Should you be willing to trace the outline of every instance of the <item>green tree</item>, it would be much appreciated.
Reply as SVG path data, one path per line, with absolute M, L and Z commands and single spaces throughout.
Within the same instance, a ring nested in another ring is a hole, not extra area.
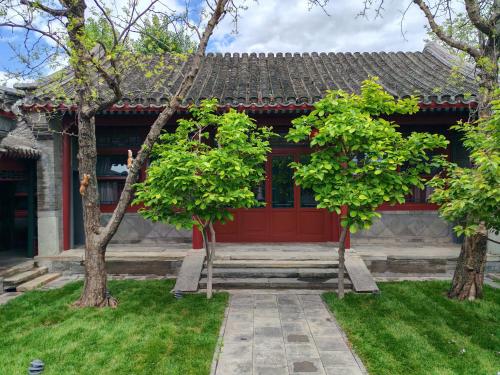
M 190 107 L 192 118 L 179 120 L 175 133 L 167 133 L 162 135 L 159 143 L 154 147 L 153 160 L 148 169 L 148 175 L 145 181 L 136 185 L 136 197 L 133 203 L 145 205 L 139 212 L 147 219 L 169 223 L 178 227 L 191 228 L 194 224 L 201 230 L 204 242 L 208 272 L 207 297 L 212 298 L 212 265 L 215 253 L 216 234 L 213 225 L 215 221 L 225 222 L 233 219 L 230 208 L 251 208 L 259 205 L 252 190 L 265 179 L 265 171 L 263 167 L 270 149 L 269 138 L 272 134 L 267 127 L 257 127 L 253 120 L 245 114 L 232 110 L 220 115 L 216 114 L 217 99 L 204 100 L 199 107 Z
M 348 229 L 354 233 L 360 229 L 368 229 L 374 219 L 381 216 L 376 210 L 383 203 L 395 204 L 404 202 L 412 186 L 424 187 L 422 173 L 430 173 L 433 166 L 438 166 L 440 158 L 429 157 L 431 151 L 445 146 L 447 142 L 443 136 L 424 133 L 413 133 L 405 138 L 397 129 L 397 125 L 381 117 L 394 114 L 412 114 L 418 111 L 417 98 L 411 98 L 396 100 L 377 83 L 377 77 L 363 82 L 360 95 L 347 93 L 341 90 L 328 92 L 324 99 L 317 102 L 310 114 L 294 120 L 287 139 L 296 142 L 310 139 L 310 147 L 314 150 L 308 163 L 291 163 L 295 169 L 294 177 L 299 186 L 313 189 L 318 208 L 324 208 L 341 214 L 344 207 L 347 213 L 341 217 L 342 230 L 339 243 L 339 295 L 342 299 L 344 292 L 344 264 L 345 242 Z
M 140 28 L 139 39 L 134 44 L 134 48 L 138 53 L 154 55 L 170 52 L 183 53 L 190 53 L 196 49 L 196 43 L 192 41 L 185 29 L 180 25 L 175 26 L 175 30 L 170 30 L 174 27 L 170 18 L 153 15 L 150 19 L 146 19 L 142 28 Z
M 463 133 L 463 143 L 470 153 L 470 159 L 475 168 L 463 168 L 451 162 L 445 163 L 444 173 L 440 176 L 435 176 L 428 184 L 436 189 L 431 196 L 431 201 L 440 205 L 440 215 L 447 220 L 456 224 L 454 229 L 458 235 L 464 234 L 465 238 L 454 275 L 453 282 L 448 294 L 449 298 L 468 299 L 482 298 L 484 271 L 486 260 L 486 248 L 487 234 L 490 229 L 498 233 L 500 226 L 500 91 L 496 91 L 496 100 L 492 101 L 492 116 L 481 118 L 475 122 L 462 122 L 452 127 Z

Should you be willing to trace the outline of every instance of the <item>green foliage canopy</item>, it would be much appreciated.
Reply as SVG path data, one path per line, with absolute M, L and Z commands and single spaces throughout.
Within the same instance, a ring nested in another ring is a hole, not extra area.
M 460 122 L 452 128 L 464 133 L 463 144 L 468 149 L 473 168 L 459 167 L 456 163 L 446 162 L 443 175 L 435 176 L 428 184 L 436 189 L 431 196 L 431 201 L 441 205 L 440 213 L 444 219 L 458 224 L 454 228 L 457 234 L 473 235 L 478 229 L 478 224 L 483 223 L 488 230 L 500 230 L 500 90 L 496 90 L 496 99 L 492 101 L 492 116 L 479 119 L 475 122 Z
M 403 203 L 412 186 L 424 187 L 422 173 L 430 173 L 432 167 L 439 164 L 439 158 L 432 158 L 429 154 L 433 149 L 445 147 L 447 142 L 443 136 L 424 133 L 413 133 L 405 138 L 397 129 L 397 125 L 387 120 L 383 116 L 395 114 L 412 114 L 418 111 L 417 99 L 413 97 L 396 100 L 389 93 L 385 92 L 375 77 L 363 82 L 360 94 L 349 94 L 341 90 L 328 92 L 325 98 L 315 103 L 313 112 L 293 121 L 293 127 L 287 136 L 288 140 L 298 142 L 311 138 L 310 145 L 313 149 L 309 163 L 292 163 L 296 170 L 294 176 L 297 183 L 303 187 L 313 189 L 318 207 L 341 213 L 341 206 L 347 206 L 349 210 L 348 216 L 342 219 L 342 226 L 349 227 L 353 233 L 360 228 L 368 228 L 374 218 L 381 216 L 375 211 L 384 201 L 391 204 Z
M 134 203 L 145 205 L 139 211 L 144 217 L 154 221 L 168 222 L 179 227 L 190 228 L 194 223 L 201 229 L 210 222 L 233 220 L 229 208 L 250 208 L 261 204 L 256 200 L 252 189 L 265 179 L 265 171 L 263 167 L 270 149 L 269 138 L 272 134 L 269 128 L 257 126 L 252 119 L 245 114 L 232 110 L 220 115 L 216 113 L 217 99 L 203 100 L 199 107 L 190 107 L 191 119 L 180 119 L 175 133 L 162 134 L 160 142 L 154 148 L 152 161 L 145 181 L 136 185 L 136 197 Z
M 153 15 L 150 19 L 146 19 L 139 35 L 139 39 L 134 44 L 135 50 L 139 53 L 152 55 L 159 54 L 163 54 L 168 52 L 181 53 L 191 53 L 196 49 L 196 44 L 191 39 L 184 28 L 177 26 L 175 31 L 171 31 L 171 21 L 165 17 L 161 17 L 157 15 Z

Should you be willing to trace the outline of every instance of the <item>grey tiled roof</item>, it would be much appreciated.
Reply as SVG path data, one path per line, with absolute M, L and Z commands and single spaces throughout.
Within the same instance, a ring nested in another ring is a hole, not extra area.
M 199 73 L 183 104 L 198 103 L 202 98 L 217 97 L 221 105 L 265 107 L 280 105 L 310 105 L 322 97 L 326 90 L 341 89 L 352 93 L 359 90 L 361 82 L 370 76 L 378 76 L 381 83 L 388 92 L 397 97 L 417 95 L 422 103 L 474 103 L 477 87 L 471 66 L 462 66 L 458 69 L 461 74 L 461 79 L 451 79 L 451 71 L 456 62 L 444 49 L 434 44 L 428 44 L 422 52 L 334 53 L 237 54 L 206 54 Z M 162 107 L 167 101 L 172 92 L 176 90 L 188 68 L 191 60 L 173 63 L 169 56 L 165 56 L 167 68 L 160 81 L 144 78 L 142 74 L 131 72 L 124 81 L 124 89 L 125 97 L 114 107 Z M 42 93 L 43 87 L 36 90 L 28 100 L 28 104 L 41 104 L 54 103 L 54 99 Z M 66 94 L 72 96 L 69 77 L 67 77 Z
M 1 125 L 5 125 L 5 132 L 0 131 L 0 158 L 4 157 L 15 158 L 26 158 L 31 159 L 40 157 L 37 148 L 36 140 L 31 130 L 24 120 L 15 121 L 15 119 L 7 118 L 2 116 L 2 121 Z M 21 98 L 23 93 L 6 87 L 0 87 L 0 110 L 13 115 L 14 109 L 14 104 Z M 0 130 L 4 129 L 0 126 Z

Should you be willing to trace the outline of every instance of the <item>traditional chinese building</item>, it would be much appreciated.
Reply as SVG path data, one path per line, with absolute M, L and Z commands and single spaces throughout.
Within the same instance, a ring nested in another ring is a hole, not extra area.
M 469 119 L 470 111 L 476 106 L 475 95 L 477 89 L 471 67 L 457 64 L 453 57 L 436 45 L 430 44 L 421 52 L 374 53 L 234 54 L 208 54 L 203 61 L 200 71 L 182 106 L 166 128 L 175 128 L 177 119 L 185 115 L 188 106 L 205 98 L 217 97 L 222 110 L 232 108 L 245 111 L 261 125 L 271 125 L 278 134 L 286 134 L 293 119 L 309 112 L 314 102 L 321 98 L 326 90 L 341 89 L 350 92 L 358 91 L 363 80 L 370 76 L 377 76 L 386 90 L 397 98 L 416 94 L 420 99 L 420 111 L 414 115 L 392 117 L 402 133 L 425 131 L 444 135 L 451 141 L 446 153 L 450 160 L 461 163 L 467 160 L 457 133 L 449 128 L 460 119 Z M 0 177 L 11 172 L 15 165 L 26 165 L 23 181 L 32 181 L 28 166 L 37 163 L 36 185 L 28 191 L 35 191 L 39 254 L 49 255 L 82 245 L 84 239 L 77 159 L 77 146 L 74 107 L 71 103 L 55 106 L 56 100 L 43 94 L 43 86 L 23 85 L 17 88 L 23 91 L 23 107 L 31 133 L 36 139 L 28 157 L 12 153 L 6 160 L 2 155 L 4 143 L 0 143 Z M 267 180 L 256 192 L 258 200 L 266 203 L 266 207 L 237 211 L 233 222 L 217 227 L 217 240 L 223 242 L 336 242 L 339 237 L 339 216 L 316 208 L 313 194 L 294 185 L 289 162 L 300 160 L 308 149 L 308 145 L 288 144 L 281 138 L 275 140 L 266 165 Z M 175 91 L 191 61 L 170 65 L 167 58 L 165 74 L 160 83 L 132 73 L 125 81 L 126 98 L 97 116 L 96 123 L 98 156 L 97 169 L 103 222 L 108 219 L 117 202 L 127 174 L 127 149 L 137 152 L 149 127 L 161 111 L 171 92 Z M 454 241 L 451 226 L 439 218 L 436 206 L 427 201 L 430 193 L 428 189 L 413 191 L 404 204 L 379 207 L 382 217 L 370 230 L 359 232 L 352 236 L 353 243 L 384 243 L 388 241 L 441 243 Z M 201 237 L 190 230 L 177 230 L 169 225 L 152 223 L 144 219 L 131 206 L 112 242 L 119 243 L 162 244 L 173 242 L 193 242 L 194 247 L 201 246 Z M 9 144 L 9 137 L 24 127 L 14 124 L 11 112 L 4 110 L 1 121 L 9 121 L 8 135 L 2 140 Z M 4 215 L 14 215 L 11 209 Z

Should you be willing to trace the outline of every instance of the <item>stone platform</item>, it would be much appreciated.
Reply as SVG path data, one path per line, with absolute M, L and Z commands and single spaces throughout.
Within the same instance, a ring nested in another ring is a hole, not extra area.
M 455 244 L 436 245 L 405 243 L 398 244 L 356 245 L 353 249 L 347 250 L 348 254 L 359 256 L 364 262 L 372 274 L 377 277 L 413 275 L 421 275 L 450 276 L 454 269 L 460 250 L 460 246 Z M 176 276 L 185 256 L 191 249 L 190 244 L 174 243 L 170 245 L 159 246 L 123 245 L 109 245 L 106 255 L 108 271 L 111 274 L 150 274 Z M 217 245 L 217 260 L 248 260 L 305 261 L 309 259 L 330 261 L 337 259 L 337 243 L 276 243 L 236 244 L 223 243 Z M 61 272 L 65 274 L 81 274 L 85 271 L 83 267 L 84 249 L 72 249 L 55 256 L 35 257 L 35 261 L 41 266 L 49 267 L 49 272 Z M 488 254 L 488 260 L 486 272 L 500 272 L 500 255 Z
M 150 275 L 169 276 L 176 276 L 186 254 L 190 250 L 190 246 L 183 244 L 173 244 L 172 246 L 164 247 L 160 247 L 129 245 L 109 245 L 106 254 L 106 266 L 108 274 Z M 83 263 L 85 256 L 84 249 L 71 249 L 54 256 L 36 256 L 35 260 L 37 264 L 48 268 L 50 272 L 60 272 L 66 275 L 71 274 L 84 274 L 84 268 Z

